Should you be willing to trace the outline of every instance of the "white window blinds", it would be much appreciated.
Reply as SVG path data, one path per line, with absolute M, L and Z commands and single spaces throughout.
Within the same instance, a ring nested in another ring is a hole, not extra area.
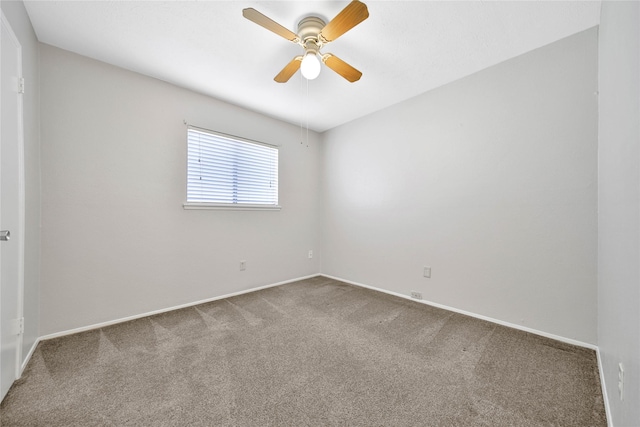
M 188 127 L 187 203 L 201 206 L 256 207 L 278 207 L 278 148 L 270 146 L 196 128 Z

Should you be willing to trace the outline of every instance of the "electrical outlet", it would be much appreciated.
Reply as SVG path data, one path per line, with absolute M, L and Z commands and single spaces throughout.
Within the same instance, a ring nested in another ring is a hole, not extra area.
M 422 294 L 419 292 L 415 291 L 411 291 L 411 298 L 419 300 L 422 300 Z
M 308 257 L 309 259 L 313 258 L 313 250 L 309 250 L 308 253 Z
M 431 278 L 431 267 L 427 266 L 425 266 L 423 270 L 423 276 L 426 278 Z
M 624 400 L 624 368 L 622 363 L 618 363 L 618 387 L 620 400 Z
M 246 262 L 245 260 L 241 260 L 239 264 L 239 270 L 242 271 L 246 270 Z

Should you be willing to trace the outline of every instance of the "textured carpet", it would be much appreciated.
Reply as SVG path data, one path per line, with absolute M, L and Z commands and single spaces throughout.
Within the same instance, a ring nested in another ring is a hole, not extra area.
M 595 352 L 491 323 L 321 277 L 306 280 L 40 343 L 21 379 L 15 383 L 0 407 L 1 426 L 474 426 L 606 426 Z

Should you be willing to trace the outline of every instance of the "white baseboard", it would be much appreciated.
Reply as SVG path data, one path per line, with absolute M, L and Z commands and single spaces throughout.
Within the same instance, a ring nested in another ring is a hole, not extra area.
M 219 296 L 197 301 L 187 303 L 179 305 L 126 317 L 72 329 L 46 335 L 39 338 L 39 341 L 51 339 L 73 334 L 93 330 L 137 319 L 193 306 L 232 297 L 286 284 L 319 276 L 321 274 L 314 274 L 306 276 L 266 285 L 245 290 Z
M 595 345 L 545 332 L 485 316 L 426 300 L 416 300 L 407 295 L 383 289 L 348 280 L 325 274 L 319 275 L 327 278 L 344 282 L 353 285 L 373 290 L 435 307 L 462 314 L 508 327 L 520 330 L 581 347 L 590 349 L 595 351 L 597 358 L 602 394 L 605 408 L 605 412 L 608 426 L 613 427 L 613 422 L 611 416 L 611 412 L 604 373 L 601 355 L 599 347 Z
M 600 349 L 596 350 L 600 380 L 602 392 L 603 399 L 605 408 L 605 412 L 608 426 L 613 427 L 613 422 L 611 416 L 611 412 L 605 378 L 603 368 L 603 366 Z
M 504 326 L 535 334 L 562 342 L 598 351 L 598 347 L 596 345 L 556 335 L 520 325 L 515 324 L 497 319 L 437 303 L 426 300 L 419 300 L 411 298 L 410 296 L 391 291 L 336 277 L 325 274 L 319 274 L 322 276 L 357 286 L 369 289 L 388 294 L 420 303 L 454 312 L 476 318 Z
M 20 370 L 18 378 L 20 378 L 25 369 L 32 357 L 41 339 L 42 338 L 37 338 L 31 347 L 25 358 L 24 358 L 20 367 Z
M 124 322 L 205 303 L 228 298 L 294 282 L 320 276 L 395 296 L 450 311 L 487 321 L 504 326 L 528 332 L 570 344 L 594 350 L 596 354 L 607 421 L 607 426 L 613 426 L 600 351 L 597 346 L 587 343 L 507 322 L 426 300 L 417 300 L 406 295 L 325 274 L 319 273 L 236 292 L 189 303 L 118 319 L 64 331 L 40 337 L 34 343 L 22 364 L 20 374 L 24 371 L 40 341 L 64 336 L 100 328 Z

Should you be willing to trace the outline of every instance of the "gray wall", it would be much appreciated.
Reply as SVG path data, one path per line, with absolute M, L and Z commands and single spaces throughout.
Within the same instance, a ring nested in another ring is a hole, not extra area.
M 602 367 L 614 426 L 640 426 L 640 301 L 640 96 L 640 4 L 636 2 L 614 2 L 604 1 L 602 5 L 599 46 L 599 179 L 598 340 L 602 361 Z M 625 400 L 620 400 L 618 389 L 618 363 L 623 363 L 625 374 Z
M 24 284 L 24 306 L 25 328 L 22 353 L 23 358 L 27 357 L 36 340 L 40 335 L 39 327 L 40 275 L 40 196 L 41 192 L 40 181 L 40 148 L 39 63 L 39 45 L 24 6 L 22 2 L 2 1 L 0 5 L 22 47 L 22 67 L 25 80 L 25 92 L 23 99 L 25 182 L 25 261 Z
M 42 170 L 43 188 L 42 215 L 42 289 L 41 334 L 45 335 L 149 312 L 313 274 L 319 272 L 319 150 L 318 135 L 310 131 L 311 143 L 300 144 L 300 128 L 137 74 L 46 45 L 41 45 Z M 186 193 L 186 127 L 182 120 L 197 126 L 281 146 L 280 155 L 280 211 L 257 211 L 183 210 Z M 239 260 L 247 260 L 247 271 L 239 271 Z M 310 248 L 317 254 L 313 259 L 306 258 Z
M 323 136 L 323 214 L 323 273 L 406 295 L 415 289 L 427 300 L 585 343 L 596 344 L 597 158 L 597 29 L 591 29 L 531 52 L 402 103 L 326 132 Z M 423 266 L 432 266 L 432 279 L 422 278 Z

